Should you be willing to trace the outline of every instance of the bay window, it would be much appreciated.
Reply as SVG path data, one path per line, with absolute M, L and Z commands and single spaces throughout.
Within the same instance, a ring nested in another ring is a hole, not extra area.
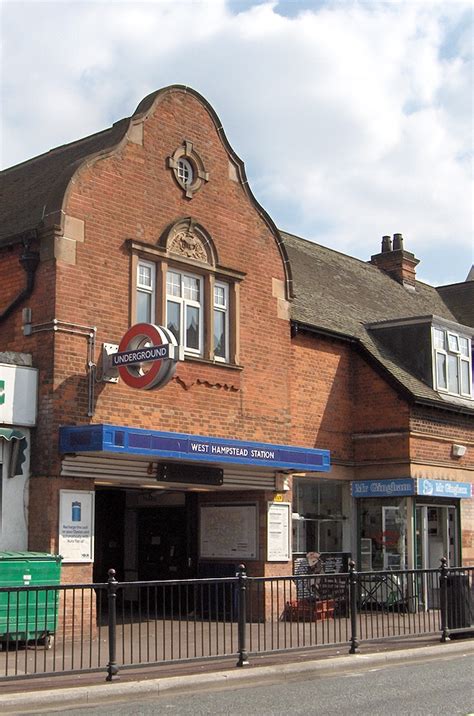
M 236 284 L 217 279 L 210 273 L 198 274 L 164 262 L 154 262 L 136 258 L 135 296 L 132 302 L 132 323 L 157 323 L 165 326 L 174 333 L 180 345 L 184 347 L 185 356 L 205 359 L 223 363 L 237 363 L 236 321 L 237 313 Z

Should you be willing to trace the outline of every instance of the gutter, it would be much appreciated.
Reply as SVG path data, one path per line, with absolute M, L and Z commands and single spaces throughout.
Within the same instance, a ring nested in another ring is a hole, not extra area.
M 18 307 L 31 295 L 34 289 L 35 281 L 35 276 L 40 260 L 39 253 L 30 249 L 30 242 L 32 238 L 36 239 L 37 235 L 36 230 L 23 235 L 23 244 L 24 250 L 19 259 L 20 264 L 26 273 L 26 286 L 4 310 L 0 315 L 0 323 L 7 319 L 13 312 Z

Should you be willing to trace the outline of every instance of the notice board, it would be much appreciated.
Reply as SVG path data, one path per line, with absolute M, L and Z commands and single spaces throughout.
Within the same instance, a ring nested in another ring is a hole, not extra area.
M 267 506 L 267 561 L 289 561 L 291 558 L 291 531 L 290 527 L 291 511 L 291 503 L 271 502 Z
M 95 493 L 91 491 L 60 490 L 59 519 L 59 543 L 58 547 L 64 563 L 71 562 L 92 562 L 94 558 L 94 501 Z
M 239 560 L 257 559 L 258 553 L 257 537 L 258 533 L 258 512 L 256 503 L 234 503 L 230 504 L 218 504 L 202 505 L 200 509 L 200 559 L 228 559 Z
M 323 552 L 319 555 L 323 564 L 324 571 L 326 574 L 345 573 L 349 572 L 349 561 L 351 558 L 351 553 L 347 552 Z

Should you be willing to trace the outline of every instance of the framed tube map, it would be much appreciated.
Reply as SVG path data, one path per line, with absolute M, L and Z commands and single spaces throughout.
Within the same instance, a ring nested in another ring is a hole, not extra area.
M 202 505 L 200 509 L 200 558 L 209 559 L 232 559 L 236 560 L 251 559 L 257 559 L 258 555 L 257 537 L 258 531 L 258 518 L 257 505 L 253 503 L 235 503 L 231 504 L 217 504 Z

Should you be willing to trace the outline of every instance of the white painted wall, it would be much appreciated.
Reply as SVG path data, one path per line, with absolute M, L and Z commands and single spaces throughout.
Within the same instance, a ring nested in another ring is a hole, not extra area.
M 26 454 L 26 459 L 22 467 L 22 474 L 12 478 L 8 477 L 11 449 L 11 443 L 0 438 L 0 467 L 1 493 L 0 530 L 0 551 L 26 551 L 28 547 L 28 486 L 30 470 L 30 430 L 22 428 L 28 443 Z

